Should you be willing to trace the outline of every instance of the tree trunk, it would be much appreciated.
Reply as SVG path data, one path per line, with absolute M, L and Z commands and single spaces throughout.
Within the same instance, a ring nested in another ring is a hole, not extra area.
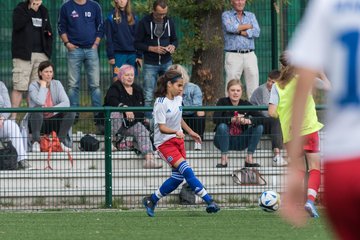
M 205 22 L 199 23 L 200 32 L 203 36 L 205 50 L 199 48 L 194 54 L 193 59 L 194 65 L 192 69 L 192 81 L 200 86 L 203 92 L 204 105 L 213 105 L 216 103 L 217 99 L 224 96 L 224 76 L 223 60 L 224 56 L 223 49 L 223 38 L 221 18 L 222 10 L 213 10 L 205 13 L 205 16 L 199 17 L 199 19 L 204 19 Z

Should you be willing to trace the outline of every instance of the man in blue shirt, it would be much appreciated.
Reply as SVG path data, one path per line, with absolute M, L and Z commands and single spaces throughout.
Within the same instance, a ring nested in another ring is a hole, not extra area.
M 100 41 L 103 36 L 103 19 L 100 5 L 96 2 L 91 0 L 69 0 L 62 5 L 59 16 L 58 25 L 59 34 L 67 49 L 68 69 L 68 93 L 71 106 L 79 107 L 79 97 L 82 62 L 84 66 L 91 96 L 92 106 L 101 106 L 101 93 L 99 85 L 100 79 L 100 70 L 98 53 L 97 49 L 99 45 Z
M 259 37 L 260 33 L 260 29 L 258 23 L 254 14 L 244 10 L 246 4 L 246 0 L 231 0 L 232 10 L 226 11 L 222 14 L 222 22 L 224 37 L 225 64 L 226 80 L 225 87 L 231 79 L 240 79 L 243 72 L 244 73 L 247 96 L 249 100 L 253 92 L 259 85 L 259 73 L 258 69 L 257 58 L 254 52 L 255 48 L 254 39 Z

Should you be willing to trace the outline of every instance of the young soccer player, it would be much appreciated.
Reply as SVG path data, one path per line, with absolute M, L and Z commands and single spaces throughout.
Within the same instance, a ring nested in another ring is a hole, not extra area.
M 311 94 L 308 94 L 305 115 L 306 117 L 301 129 L 301 136 L 303 136 L 303 151 L 298 154 L 296 158 L 304 159 L 304 155 L 308 161 L 309 171 L 309 176 L 307 184 L 308 188 L 307 193 L 307 200 L 305 204 L 305 209 L 311 217 L 319 218 L 319 215 L 314 204 L 320 184 L 321 178 L 320 168 L 319 137 L 318 132 L 323 126 L 318 120 L 315 107 L 315 103 Z M 294 67 L 289 64 L 288 59 L 288 52 L 285 52 L 281 55 L 280 60 L 282 67 L 280 77 L 273 86 L 271 91 L 269 103 L 269 115 L 273 117 L 279 117 L 283 136 L 283 141 L 287 149 L 291 140 L 291 111 L 293 103 L 293 96 L 298 77 L 294 71 Z M 290 159 L 296 166 L 297 172 L 295 173 L 304 177 L 305 173 L 305 165 L 304 161 L 298 161 L 294 159 Z
M 359 87 L 360 81 L 359 77 L 360 45 L 360 9 L 358 0 L 319 0 L 311 1 L 302 23 L 289 47 L 292 53 L 291 62 L 296 68 L 299 78 L 294 97 L 292 124 L 293 139 L 289 149 L 289 156 L 296 156 L 300 150 L 301 145 L 300 128 L 303 121 L 307 93 L 312 85 L 316 74 L 320 69 L 324 69 L 331 80 L 333 87 L 329 99 L 326 126 L 326 135 L 324 147 L 324 196 L 327 214 L 334 229 L 339 239 L 360 239 L 360 210 L 359 206 L 360 194 L 359 184 L 360 180 L 360 150 L 359 146 L 360 136 L 360 94 Z M 297 224 L 303 224 L 306 220 L 295 204 L 300 182 L 294 176 L 290 175 L 287 201 L 289 206 L 284 209 L 283 215 L 291 222 Z
M 192 169 L 186 160 L 183 128 L 196 142 L 201 142 L 201 137 L 189 127 L 182 118 L 182 93 L 184 84 L 182 76 L 180 72 L 176 70 L 167 70 L 164 75 L 159 78 L 155 95 L 156 99 L 153 112 L 155 124 L 154 131 L 154 144 L 166 162 L 171 166 L 172 170 L 171 177 L 164 182 L 161 187 L 150 196 L 143 199 L 143 203 L 146 209 L 148 216 L 154 217 L 154 210 L 156 205 L 159 200 L 174 191 L 185 179 L 193 191 L 207 203 L 206 211 L 209 213 L 217 213 L 220 209 L 195 175 Z

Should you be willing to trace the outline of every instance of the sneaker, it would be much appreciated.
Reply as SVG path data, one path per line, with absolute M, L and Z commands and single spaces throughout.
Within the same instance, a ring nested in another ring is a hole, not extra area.
M 195 142 L 194 146 L 194 150 L 199 151 L 203 150 L 202 149 L 202 147 L 201 143 Z
M 305 210 L 309 213 L 310 217 L 317 218 L 319 218 L 319 215 L 315 206 L 313 202 L 308 200 L 305 204 L 304 209 L 305 207 Z
M 150 217 L 154 217 L 155 215 L 154 211 L 155 209 L 156 204 L 153 203 L 151 199 L 151 197 L 144 197 L 143 200 L 143 205 L 145 206 L 147 215 Z
M 277 155 L 273 158 L 273 164 L 272 162 L 273 167 L 280 167 L 287 166 L 288 162 L 287 164 L 287 161 L 279 154 Z
M 22 160 L 18 162 L 17 165 L 17 169 L 20 170 L 27 169 L 32 167 L 30 163 L 26 160 Z
M 40 143 L 38 142 L 34 142 L 32 146 L 32 152 L 40 152 Z
M 209 213 L 215 213 L 219 211 L 220 209 L 220 208 L 215 202 L 211 202 L 206 208 L 206 212 Z
M 61 147 L 64 152 L 68 152 L 72 151 L 72 148 L 67 147 L 64 143 L 61 142 L 60 145 L 61 143 Z

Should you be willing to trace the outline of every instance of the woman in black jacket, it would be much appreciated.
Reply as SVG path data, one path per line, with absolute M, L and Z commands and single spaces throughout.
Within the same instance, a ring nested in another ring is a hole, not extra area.
M 143 124 L 144 118 L 144 112 L 128 112 L 120 113 L 116 112 L 112 114 L 113 130 L 124 136 L 133 136 L 137 144 L 138 150 L 145 156 L 144 168 L 161 168 L 163 164 L 154 162 L 153 147 L 150 138 L 150 133 Z M 104 101 L 104 106 L 125 107 L 139 107 L 144 106 L 144 98 L 142 90 L 138 85 L 134 83 L 134 78 L 135 70 L 133 66 L 125 64 L 119 68 L 118 76 L 118 80 L 111 85 L 106 94 Z
M 262 116 L 260 112 L 243 110 L 245 111 L 221 111 L 214 112 L 213 121 L 216 125 L 215 130 L 214 144 L 221 152 L 221 163 L 217 164 L 216 167 L 223 168 L 228 166 L 228 150 L 243 150 L 247 148 L 247 153 L 245 163 L 245 167 L 260 167 L 260 164 L 253 162 L 253 153 L 254 153 L 262 135 L 263 130 L 263 126 L 258 123 Z M 242 95 L 242 88 L 240 80 L 232 80 L 228 82 L 227 89 L 229 97 L 220 98 L 217 103 L 217 106 L 251 106 L 251 103 L 245 100 L 240 99 Z

